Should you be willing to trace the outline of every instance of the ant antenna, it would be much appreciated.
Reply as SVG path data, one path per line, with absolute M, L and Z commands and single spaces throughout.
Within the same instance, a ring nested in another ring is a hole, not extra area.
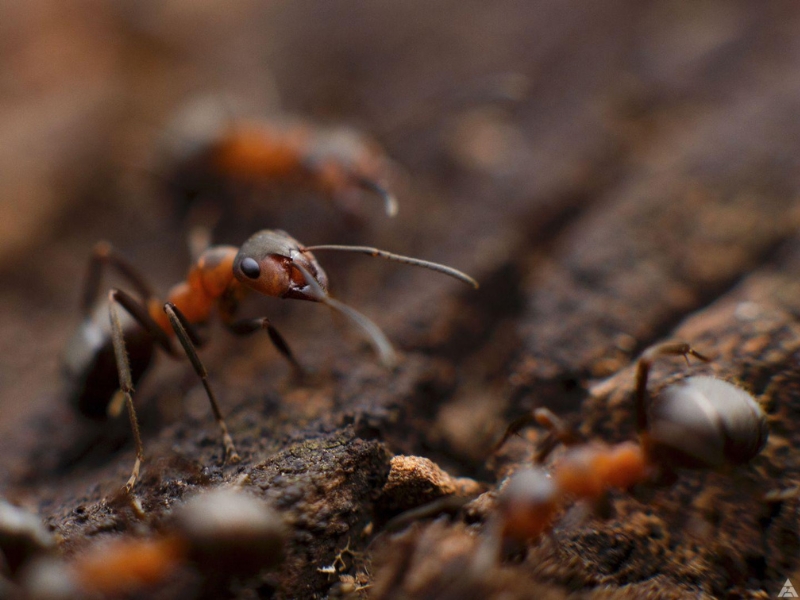
M 351 307 L 329 296 L 322 288 L 314 277 L 301 264 L 293 263 L 303 275 L 315 299 L 338 311 L 346 316 L 365 332 L 380 358 L 383 365 L 388 368 L 394 368 L 397 363 L 397 357 L 393 347 L 380 328 L 365 316 Z
M 425 268 L 445 274 L 470 285 L 476 289 L 480 288 L 478 282 L 470 276 L 456 269 L 442 264 L 392 253 L 372 247 L 339 245 L 317 245 L 315 246 L 307 246 L 301 249 L 304 251 L 333 250 L 360 253 L 375 257 L 380 257 L 385 259 Z
M 355 183 L 364 190 L 371 192 L 382 198 L 385 204 L 385 208 L 387 215 L 391 218 L 396 216 L 399 209 L 399 205 L 395 196 L 385 188 L 374 181 L 363 177 L 354 176 Z

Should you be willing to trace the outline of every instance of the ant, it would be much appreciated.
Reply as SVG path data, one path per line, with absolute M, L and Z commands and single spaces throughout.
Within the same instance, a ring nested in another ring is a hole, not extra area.
M 390 162 L 376 142 L 354 129 L 343 127 L 322 127 L 298 118 L 236 119 L 224 124 L 218 114 L 196 116 L 213 122 L 203 126 L 190 122 L 177 127 L 180 140 L 171 151 L 173 165 L 165 179 L 169 194 L 186 204 L 205 197 L 225 196 L 238 185 L 259 187 L 290 186 L 309 189 L 341 202 L 360 192 L 372 193 L 383 200 L 388 217 L 396 216 L 398 209 L 398 201 L 382 182 L 390 172 Z M 193 115 L 184 115 L 184 120 L 189 121 Z M 180 133 L 181 128 L 189 133 Z
M 26 592 L 25 598 L 53 598 L 52 588 L 60 590 L 58 598 L 121 597 L 153 590 L 179 575 L 182 570 L 201 578 L 204 587 L 215 590 L 234 576 L 249 577 L 282 563 L 288 530 L 282 516 L 264 501 L 249 494 L 231 489 L 217 489 L 193 497 L 177 507 L 163 525 L 158 535 L 148 538 L 122 536 L 98 542 L 66 559 L 42 550 L 30 557 L 22 575 L 20 590 Z
M 222 433 L 226 459 L 233 464 L 240 460 L 208 380 L 207 372 L 196 351 L 203 343 L 193 325 L 206 323 L 215 308 L 225 326 L 234 334 L 247 335 L 265 329 L 275 347 L 296 371 L 302 371 L 287 343 L 266 317 L 236 321 L 235 315 L 240 301 L 251 291 L 272 297 L 321 302 L 342 313 L 364 331 L 387 367 L 395 366 L 396 357 L 391 344 L 377 325 L 356 310 L 331 297 L 327 292 L 328 278 L 312 252 L 329 250 L 362 253 L 433 270 L 463 281 L 477 288 L 477 282 L 466 274 L 447 266 L 368 247 L 332 245 L 304 246 L 283 230 L 262 230 L 249 238 L 240 248 L 220 245 L 207 248 L 192 265 L 185 281 L 177 284 L 168 293 L 166 303 L 161 302 L 139 271 L 105 242 L 97 243 L 92 255 L 82 303 L 84 320 L 67 348 L 66 371 L 75 386 L 72 401 L 86 416 L 98 418 L 121 412 L 123 401 L 127 408 L 135 444 L 136 458 L 126 489 L 129 493 L 136 481 L 143 461 L 143 448 L 132 398 L 134 388 L 149 366 L 156 344 L 176 359 L 182 356 L 171 337 L 175 335 L 204 387 L 215 419 Z M 141 296 L 141 302 L 122 289 L 112 288 L 107 295 L 110 330 L 102 327 L 97 317 L 102 308 L 92 311 L 99 293 L 102 270 L 107 266 L 116 269 Z
M 4 575 L 16 576 L 22 568 L 32 557 L 49 552 L 55 548 L 56 542 L 53 536 L 39 517 L 0 498 L 0 595 L 2 595 L 2 580 Z
M 764 448 L 769 434 L 766 416 L 760 405 L 748 392 L 729 382 L 710 376 L 692 376 L 667 387 L 647 405 L 647 380 L 653 361 L 662 356 L 694 357 L 705 362 L 710 360 L 685 343 L 672 341 L 656 345 L 646 350 L 638 360 L 636 372 L 635 411 L 639 443 L 628 441 L 613 445 L 597 442 L 580 443 L 577 435 L 549 410 L 540 408 L 534 412 L 535 421 L 549 429 L 550 435 L 536 459 L 540 463 L 559 441 L 568 447 L 564 455 L 555 461 L 550 475 L 540 467 L 524 469 L 512 476 L 501 492 L 499 499 L 500 520 L 493 525 L 495 544 L 502 538 L 512 538 L 522 541 L 537 537 L 549 528 L 553 518 L 567 498 L 600 501 L 610 489 L 628 489 L 638 483 L 656 480 L 659 474 L 677 469 L 721 469 L 747 463 Z M 501 442 L 510 436 L 508 431 Z

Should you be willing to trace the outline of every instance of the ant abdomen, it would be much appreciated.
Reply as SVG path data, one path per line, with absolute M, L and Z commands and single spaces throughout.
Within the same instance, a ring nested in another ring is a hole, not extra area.
M 69 402 L 82 415 L 90 419 L 103 420 L 107 418 L 109 403 L 119 387 L 114 351 L 111 336 L 107 304 L 102 303 L 98 309 L 84 319 L 67 344 L 63 353 L 62 370 L 69 396 Z M 125 313 L 123 318 L 132 380 L 135 386 L 149 367 L 155 352 L 151 336 L 130 317 Z
M 652 456 L 662 463 L 687 468 L 719 468 L 725 465 L 737 465 L 746 463 L 758 454 L 766 443 L 768 436 L 768 427 L 766 415 L 753 397 L 743 389 L 722 379 L 706 376 L 694 376 L 667 387 L 652 402 L 649 408 L 649 428 L 646 435 Z

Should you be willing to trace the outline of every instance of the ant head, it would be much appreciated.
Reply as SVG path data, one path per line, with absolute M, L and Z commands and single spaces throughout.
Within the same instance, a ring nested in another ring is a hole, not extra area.
M 540 468 L 526 468 L 515 473 L 503 487 L 498 498 L 498 507 L 502 515 L 504 536 L 511 537 L 521 540 L 534 538 L 546 530 L 557 509 L 560 493 L 556 483 Z
M 319 301 L 319 291 L 309 284 L 304 273 L 310 274 L 321 289 L 326 292 L 328 285 L 327 276 L 311 252 L 304 249 L 300 243 L 285 232 L 278 230 L 263 230 L 250 237 L 241 247 L 234 261 L 233 272 L 238 281 L 257 292 L 274 297 Z
M 727 464 L 735 465 L 746 463 L 760 452 L 766 443 L 769 434 L 766 415 L 753 397 L 740 387 L 721 379 L 704 376 L 694 376 L 665 388 L 650 406 L 650 426 L 647 437 L 653 453 L 668 458 L 671 464 L 689 468 L 717 468 Z

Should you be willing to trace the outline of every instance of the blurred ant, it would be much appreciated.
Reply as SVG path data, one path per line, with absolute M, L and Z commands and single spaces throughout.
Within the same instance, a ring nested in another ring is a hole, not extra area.
M 45 526 L 40 518 L 24 509 L 11 504 L 4 499 L 0 499 L 0 579 L 5 575 L 16 576 L 20 570 L 32 557 L 50 552 L 55 548 L 56 542 L 53 536 Z
M 390 162 L 376 142 L 351 128 L 317 126 L 303 120 L 286 118 L 226 120 L 207 106 L 197 106 L 182 118 L 177 127 L 177 140 L 170 140 L 171 166 L 165 178 L 168 193 L 186 206 L 200 200 L 224 198 L 239 186 L 270 188 L 281 186 L 306 189 L 323 194 L 344 205 L 352 197 L 362 192 L 373 194 L 383 200 L 387 214 L 392 218 L 398 211 L 398 201 L 383 183 L 390 171 Z
M 329 296 L 327 276 L 311 251 L 335 250 L 362 253 L 433 270 L 458 279 L 478 288 L 477 282 L 466 274 L 445 265 L 399 255 L 370 247 L 327 245 L 305 247 L 284 231 L 264 229 L 251 237 L 239 248 L 228 246 L 211 246 L 203 252 L 191 267 L 185 281 L 177 284 L 168 292 L 166 304 L 160 301 L 137 269 L 104 242 L 97 244 L 92 255 L 82 304 L 84 320 L 66 349 L 65 369 L 74 386 L 73 402 L 84 415 L 96 418 L 121 411 L 123 401 L 127 407 L 136 449 L 136 460 L 125 490 L 130 491 L 136 482 L 143 459 L 143 448 L 132 398 L 134 388 L 149 366 L 156 344 L 173 357 L 180 358 L 181 354 L 171 339 L 174 333 L 205 388 L 216 421 L 222 432 L 226 458 L 231 463 L 239 462 L 239 458 L 209 383 L 206 370 L 195 349 L 203 344 L 193 325 L 207 322 L 215 307 L 225 327 L 235 334 L 244 336 L 265 328 L 273 344 L 296 370 L 301 370 L 287 343 L 266 317 L 236 321 L 235 316 L 240 301 L 251 291 L 273 297 L 321 302 L 342 313 L 365 332 L 385 365 L 391 367 L 397 362 L 392 346 L 381 330 L 361 313 Z M 114 268 L 127 280 L 141 297 L 141 302 L 123 290 L 112 288 L 108 294 L 109 331 L 98 318 L 104 307 L 92 311 L 99 293 L 102 270 L 107 266 Z
M 234 576 L 248 577 L 278 565 L 283 559 L 288 531 L 283 519 L 269 504 L 249 494 L 228 489 L 217 489 L 193 497 L 175 509 L 162 527 L 164 531 L 152 538 L 119 537 L 99 542 L 67 559 L 41 552 L 30 560 L 20 580 L 27 598 L 65 599 L 93 597 L 128 597 L 163 584 L 184 570 L 200 575 L 209 596 Z
M 717 469 L 744 464 L 756 456 L 765 446 L 769 433 L 766 416 L 759 404 L 748 392 L 729 382 L 709 376 L 693 376 L 666 387 L 648 406 L 646 402 L 648 373 L 655 359 L 663 356 L 692 356 L 703 361 L 710 360 L 682 342 L 667 342 L 648 348 L 639 359 L 636 372 L 635 411 L 639 444 L 629 441 L 613 445 L 597 442 L 581 443 L 578 435 L 547 409 L 537 409 L 534 420 L 549 429 L 550 435 L 537 459 L 543 460 L 554 447 L 553 439 L 569 447 L 564 455 L 555 461 L 550 475 L 540 467 L 525 469 L 515 474 L 504 487 L 499 498 L 500 520 L 493 525 L 497 539 L 512 538 L 521 541 L 537 537 L 549 528 L 552 520 L 567 498 L 600 501 L 610 489 L 627 489 L 638 483 L 657 480 L 658 474 L 679 469 Z

